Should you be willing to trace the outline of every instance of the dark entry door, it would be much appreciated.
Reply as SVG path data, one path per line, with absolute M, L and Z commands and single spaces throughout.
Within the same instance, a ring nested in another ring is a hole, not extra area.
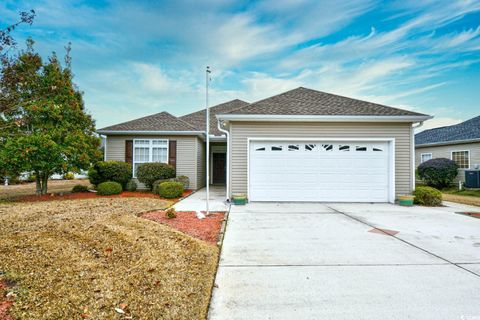
M 226 153 L 213 153 L 213 171 L 212 175 L 213 175 L 212 183 L 215 184 L 225 184 L 226 182 Z

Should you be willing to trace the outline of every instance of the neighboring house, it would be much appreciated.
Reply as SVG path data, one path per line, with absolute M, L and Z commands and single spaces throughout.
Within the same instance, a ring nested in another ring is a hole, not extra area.
M 357 202 L 392 202 L 400 195 L 411 193 L 414 186 L 414 164 L 413 125 L 431 118 L 427 115 L 300 87 L 293 90 L 250 104 L 237 99 L 211 108 L 212 183 L 226 183 L 227 197 L 240 193 L 247 194 L 250 201 L 334 201 Z M 205 179 L 205 159 L 204 110 L 177 118 L 165 112 L 98 130 L 100 134 L 106 135 L 106 159 L 131 162 L 135 167 L 144 162 L 155 161 L 168 162 L 176 166 L 179 175 L 183 174 L 190 177 L 192 189 L 203 187 Z
M 453 160 L 459 165 L 459 174 L 456 179 L 465 182 L 465 170 L 472 169 L 480 169 L 480 115 L 469 120 L 456 125 L 437 128 L 426 130 L 415 135 L 415 140 L 416 166 L 424 162 L 434 158 L 445 158 Z

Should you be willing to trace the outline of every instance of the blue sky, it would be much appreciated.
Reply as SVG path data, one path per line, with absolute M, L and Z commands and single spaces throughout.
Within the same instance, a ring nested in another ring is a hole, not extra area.
M 211 98 L 212 104 L 239 98 L 250 102 L 302 86 L 435 115 L 425 126 L 432 127 L 456 123 L 480 115 L 480 1 L 380 1 L 362 0 L 348 1 L 269 0 L 261 2 L 237 2 L 221 0 L 193 1 L 68 1 L 54 0 L 14 1 L 4 0 L 0 5 L 0 24 L 4 25 L 17 19 L 19 11 L 33 9 L 38 13 L 33 25 L 21 27 L 13 34 L 21 44 L 30 35 L 36 42 L 36 47 L 45 57 L 52 51 L 62 54 L 67 43 L 72 42 L 73 69 L 77 85 L 83 91 L 87 108 L 96 120 L 97 128 L 165 110 L 175 115 L 181 115 L 202 108 L 204 104 L 204 69 L 207 64 L 213 68 Z

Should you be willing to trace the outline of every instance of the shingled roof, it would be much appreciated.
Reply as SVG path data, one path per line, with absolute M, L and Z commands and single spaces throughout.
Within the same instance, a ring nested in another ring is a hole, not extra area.
M 415 146 L 434 144 L 438 144 L 469 140 L 480 140 L 480 116 L 476 117 L 456 125 L 441 127 L 423 131 L 415 135 Z
M 252 115 L 312 115 L 353 116 L 427 116 L 427 115 L 410 111 L 399 109 L 378 104 L 337 95 L 301 87 L 281 94 L 253 103 L 239 109 L 228 112 L 229 114 Z
M 100 133 L 107 131 L 198 131 L 196 127 L 174 116 L 167 112 L 162 112 L 126 122 L 103 128 L 97 131 Z
M 217 123 L 216 115 L 230 112 L 238 109 L 247 105 L 249 103 L 238 99 L 236 99 L 231 101 L 214 106 L 210 108 L 210 133 L 216 136 L 224 135 L 218 130 Z M 199 130 L 205 131 L 205 109 L 189 114 L 185 115 L 179 118 L 193 125 Z
M 136 132 L 134 131 L 179 132 L 188 132 L 193 131 L 197 132 L 205 130 L 205 109 L 185 115 L 181 117 L 176 117 L 167 112 L 162 112 L 126 122 L 99 129 L 98 132 L 101 134 L 130 131 Z M 210 108 L 210 133 L 219 136 L 224 134 L 217 129 L 217 121 L 215 115 L 219 113 L 225 113 L 239 108 L 249 104 L 248 103 L 237 99 L 217 105 Z

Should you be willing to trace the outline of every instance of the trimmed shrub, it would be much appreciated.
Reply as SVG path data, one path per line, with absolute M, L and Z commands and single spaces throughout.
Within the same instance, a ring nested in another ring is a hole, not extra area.
M 122 186 L 120 183 L 112 181 L 106 181 L 108 182 L 103 182 L 98 185 L 97 188 L 97 194 L 100 195 L 111 195 L 120 194 L 122 191 Z
M 74 173 L 70 172 L 68 172 L 64 174 L 63 177 L 64 180 L 73 180 L 75 178 Z
M 132 168 L 130 164 L 125 162 L 115 161 L 101 161 L 96 163 L 89 169 L 88 174 L 89 179 L 92 184 L 96 186 L 103 182 L 112 181 L 120 183 L 122 187 L 125 186 L 132 177 Z
M 458 173 L 458 165 L 453 161 L 449 159 L 443 158 L 438 158 L 429 160 L 423 163 L 418 166 L 418 176 L 428 185 L 439 189 L 447 187 L 451 185 L 456 177 Z
M 188 177 L 184 175 L 180 176 L 177 176 L 174 180 L 174 181 L 179 182 L 183 184 L 184 189 L 188 189 L 189 187 L 189 185 L 190 181 Z
M 29 173 L 31 174 L 28 174 L 26 181 L 29 182 L 35 182 L 36 180 L 36 175 L 33 173 Z
M 166 181 L 168 182 L 162 182 L 158 187 L 158 194 L 163 197 L 168 199 L 173 198 L 177 198 L 181 196 L 182 196 L 184 189 L 182 184 L 178 182 L 170 181 Z
M 167 219 L 171 219 L 176 218 L 177 214 L 176 216 L 176 210 L 172 207 L 168 209 L 165 212 L 165 216 Z
M 88 192 L 88 187 L 83 185 L 76 185 L 72 188 L 71 192 L 74 193 L 84 192 Z
M 137 184 L 132 178 L 126 185 L 125 190 L 128 191 L 136 191 L 137 189 Z
M 418 186 L 413 193 L 414 197 L 414 203 L 427 206 L 440 206 L 442 203 L 442 194 L 439 190 L 432 187 L 424 186 Z
M 148 189 L 152 190 L 155 181 L 165 179 L 169 179 L 175 177 L 175 169 L 173 166 L 163 163 L 159 163 L 146 163 L 139 166 L 136 173 L 137 177 L 140 182 L 145 184 Z
M 158 188 L 161 183 L 165 182 L 172 181 L 172 179 L 159 179 L 161 180 L 156 180 L 152 185 L 152 192 L 158 194 Z

